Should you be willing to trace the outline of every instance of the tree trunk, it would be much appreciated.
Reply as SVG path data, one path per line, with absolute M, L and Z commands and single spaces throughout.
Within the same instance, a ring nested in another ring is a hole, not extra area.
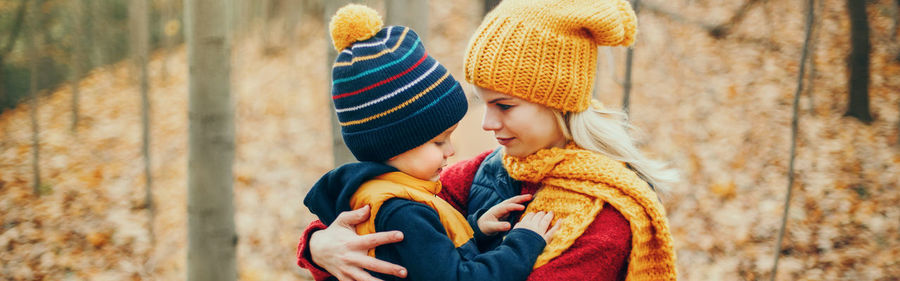
M 792 194 L 792 188 L 795 181 L 795 165 L 797 144 L 799 127 L 799 106 L 800 96 L 802 92 L 805 73 L 806 62 L 809 54 L 809 49 L 814 22 L 815 14 L 814 0 L 808 0 L 806 7 L 806 23 L 805 38 L 801 54 L 799 71 L 797 81 L 797 87 L 794 96 L 792 109 L 791 136 L 790 157 L 788 169 L 788 182 L 787 189 L 780 227 L 777 236 L 774 261 L 770 277 L 770 281 L 775 281 L 780 258 L 782 251 L 783 239 L 786 229 Z
M 4 47 L 0 52 L 0 56 L 4 56 L 11 52 L 18 37 L 21 31 L 23 24 L 25 20 L 25 14 L 27 10 L 27 0 L 22 0 L 19 5 L 18 9 L 16 13 L 16 17 L 13 23 L 13 26 L 10 31 L 9 36 Z
M 854 117 L 865 123 L 871 123 L 873 119 L 870 113 L 868 89 L 869 85 L 870 58 L 871 46 L 869 36 L 869 27 L 866 10 L 865 1 L 855 0 L 847 0 L 848 13 L 850 17 L 851 25 L 851 39 L 852 49 L 848 59 L 849 69 L 850 74 L 849 79 L 849 101 L 847 110 L 844 116 L 849 116 Z
M 187 265 L 188 281 L 232 281 L 237 279 L 236 251 L 237 237 L 235 228 L 233 198 L 232 169 L 235 147 L 234 107 L 231 95 L 231 14 L 233 1 L 201 0 L 186 0 L 184 9 L 188 54 L 189 76 L 189 147 L 188 180 L 188 246 Z
M 97 26 L 101 23 L 98 17 L 102 16 L 98 6 L 95 2 L 98 0 L 82 0 L 82 4 L 87 8 L 84 10 L 86 31 L 84 35 L 87 42 L 94 45 L 86 50 L 87 52 L 88 70 L 96 66 L 102 65 L 101 56 L 102 48 L 98 45 L 102 45 L 102 41 L 98 41 L 99 35 L 99 30 Z
M 4 57 L 11 52 L 20 34 L 25 21 L 25 14 L 27 10 L 27 0 L 22 0 L 19 4 L 13 24 L 4 47 L 0 51 L 0 113 L 3 112 L 7 104 L 5 89 L 6 82 L 4 76 Z
M 6 108 L 6 104 L 7 104 L 5 91 L 6 83 L 4 76 L 5 76 L 4 65 L 4 59 L 3 55 L 0 55 L 0 113 L 4 112 Z
M 897 34 L 900 33 L 900 0 L 896 0 L 896 11 L 894 16 L 894 20 L 892 32 L 892 38 L 895 42 L 896 44 L 897 38 Z M 900 50 L 898 50 L 896 55 L 894 59 L 896 63 L 900 63 Z
M 900 0 L 895 0 L 895 11 L 893 20 L 892 33 L 892 39 L 897 40 L 897 33 L 900 32 Z
M 72 89 L 71 118 L 70 130 L 73 134 L 77 132 L 77 128 L 79 120 L 79 101 L 80 95 L 79 88 L 80 80 L 83 74 L 84 46 L 84 41 L 81 39 L 84 34 L 84 21 L 82 5 L 75 0 L 71 4 L 71 18 L 73 23 L 74 31 L 73 46 L 74 46 L 71 57 L 71 64 L 70 81 Z
M 131 53 L 132 59 L 139 74 L 139 82 L 142 104 L 142 152 L 144 160 L 145 186 L 145 200 L 144 204 L 148 211 L 148 228 L 152 242 L 154 235 L 153 223 L 155 215 L 154 205 L 152 193 L 152 180 L 150 146 L 150 111 L 149 88 L 148 66 L 149 46 L 149 29 L 148 0 L 131 0 L 129 7 L 131 30 Z
M 821 25 L 822 17 L 818 16 L 813 19 L 814 21 L 811 32 L 812 32 L 810 41 L 809 52 L 809 58 L 806 63 L 809 68 L 809 74 L 806 90 L 805 90 L 808 102 L 808 111 L 810 115 L 815 115 L 815 102 L 814 93 L 815 81 L 818 75 L 816 61 L 819 37 L 821 32 L 821 28 L 817 27 Z M 814 15 L 822 15 L 824 11 L 824 0 L 817 0 L 815 4 Z
M 502 1 L 500 0 L 484 0 L 483 3 L 483 15 L 485 15 L 491 11 L 494 8 Z
M 40 43 L 36 42 L 39 31 L 39 15 L 37 11 L 41 1 L 31 1 L 32 5 L 29 9 L 27 38 L 30 76 L 30 84 L 29 89 L 31 100 L 31 123 L 32 127 L 33 173 L 33 191 L 36 196 L 40 196 L 40 192 L 41 180 L 39 162 L 39 154 L 40 150 L 39 143 L 39 133 L 38 112 L 39 106 L 37 90 L 38 84 L 38 70 L 39 54 L 38 50 Z
M 412 28 L 424 42 L 427 42 L 428 26 L 429 0 L 386 0 L 386 25 L 400 25 Z
M 629 47 L 626 52 L 626 61 L 625 76 L 623 84 L 623 99 L 622 108 L 626 115 L 630 112 L 630 95 L 632 88 L 632 76 L 633 68 L 632 68 L 634 53 L 634 47 Z M 640 4 L 641 0 L 633 0 L 632 4 L 635 14 L 639 13 Z
M 332 109 L 331 114 L 332 142 L 333 162 L 335 167 L 347 163 L 354 161 L 354 157 L 346 146 L 342 138 L 340 125 L 335 111 Z M 358 2 L 349 0 L 325 0 L 324 18 L 325 22 L 330 22 L 331 18 L 339 8 L 352 2 Z M 333 46 L 330 34 L 326 31 L 327 41 L 327 51 L 326 70 L 328 74 L 328 80 L 329 90 L 331 87 L 331 70 L 337 54 Z
M 761 0 L 747 0 L 735 13 L 732 17 L 723 23 L 716 26 L 710 29 L 710 35 L 718 39 L 724 38 L 730 34 L 733 27 L 743 20 L 751 8 Z

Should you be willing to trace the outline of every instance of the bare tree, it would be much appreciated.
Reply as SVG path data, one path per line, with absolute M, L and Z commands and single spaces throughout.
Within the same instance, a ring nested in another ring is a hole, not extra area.
M 82 38 L 84 31 L 83 27 L 84 23 L 84 13 L 80 1 L 70 1 L 70 8 L 71 14 L 69 15 L 72 20 L 72 24 L 74 29 L 72 42 L 73 48 L 70 58 L 71 63 L 70 76 L 70 81 L 72 90 L 71 113 L 71 118 L 70 131 L 77 134 L 77 128 L 79 120 L 80 110 L 79 102 L 80 96 L 79 84 L 84 72 L 83 62 L 84 58 L 84 44 Z
M 893 19 L 892 34 L 892 38 L 896 44 L 897 42 L 897 34 L 900 33 L 900 0 L 896 0 L 895 11 Z M 894 62 L 900 63 L 900 49 L 898 47 L 896 55 L 894 58 Z
M 632 87 L 632 76 L 633 68 L 632 68 L 634 52 L 634 48 L 628 48 L 626 52 L 626 61 L 625 76 L 623 86 L 623 102 L 622 107 L 624 112 L 628 114 L 630 110 L 630 95 Z M 633 0 L 632 4 L 635 14 L 639 12 L 641 0 Z
M 788 171 L 788 182 L 783 212 L 781 224 L 777 238 L 774 261 L 770 277 L 771 281 L 775 280 L 777 275 L 777 271 L 782 249 L 782 242 L 786 229 L 791 198 L 792 198 L 792 188 L 794 181 L 797 140 L 799 128 L 799 102 L 803 87 L 803 83 L 805 75 L 805 63 L 808 57 L 811 38 L 815 15 L 814 0 L 807 0 L 806 10 L 806 19 L 805 38 L 801 54 L 799 71 L 797 81 L 797 87 L 794 96 L 792 111 L 792 120 L 790 156 Z
M 721 39 L 729 35 L 734 27 L 743 20 L 747 13 L 751 8 L 762 0 L 748 0 L 743 3 L 741 7 L 736 11 L 734 15 L 725 22 L 718 25 L 714 27 L 710 30 L 710 33 L 713 37 Z
M 428 26 L 429 2 L 428 0 L 386 0 L 386 24 L 391 25 L 398 25 L 407 26 L 413 29 L 419 36 L 421 38 L 427 42 Z
M 232 170 L 235 148 L 234 106 L 231 95 L 231 51 L 232 45 L 231 14 L 233 1 L 201 0 L 186 0 L 184 12 L 188 53 L 189 79 L 189 146 L 188 179 L 188 244 L 187 265 L 188 281 L 232 281 L 237 279 L 236 263 L 236 251 L 237 237 L 234 218 Z
M 351 162 L 355 159 L 346 146 L 342 138 L 341 131 L 341 127 L 335 111 L 331 111 L 332 145 L 333 162 L 334 166 L 338 166 L 342 164 Z M 334 15 L 339 8 L 356 1 L 346 0 L 330 0 L 325 1 L 324 18 L 324 22 L 330 22 L 330 18 Z M 329 77 L 328 81 L 331 81 L 331 70 L 337 54 L 332 44 L 330 34 L 326 34 L 327 38 L 327 58 L 326 62 L 328 77 Z
M 150 146 L 151 139 L 150 132 L 150 112 L 151 106 L 149 98 L 148 58 L 149 54 L 149 29 L 148 0 L 131 0 L 129 7 L 131 35 L 131 54 L 134 65 L 138 72 L 138 78 L 140 89 L 142 104 L 142 151 L 144 162 L 145 188 L 145 200 L 144 204 L 148 211 L 148 227 L 150 234 L 151 240 L 153 240 L 154 234 L 153 223 L 155 215 L 154 205 L 152 193 L 152 180 Z
M 651 2 L 644 3 L 641 5 L 650 12 L 666 17 L 678 22 L 697 26 L 707 31 L 712 36 L 718 39 L 722 39 L 730 35 L 734 27 L 741 22 L 752 8 L 761 2 L 768 1 L 766 0 L 746 0 L 734 13 L 730 18 L 719 24 L 704 22 L 706 21 L 684 16 L 675 12 L 663 8 Z
M 1 49 L 0 47 L 0 83 L 4 83 L 4 68 L 2 67 L 4 64 L 4 59 L 13 49 L 20 34 L 25 21 L 25 15 L 27 8 L 27 0 L 21 0 L 17 10 L 16 11 L 16 15 L 12 27 L 5 43 Z M 5 105 L 6 99 L 3 85 L 0 85 L 0 112 L 2 112 L 2 106 Z
M 98 26 L 102 24 L 100 18 L 102 15 L 99 4 L 95 3 L 99 0 L 81 0 L 85 8 L 83 11 L 85 15 L 85 19 L 84 24 L 86 28 L 84 36 L 85 36 L 85 41 L 94 44 L 102 44 L 98 35 L 100 34 Z M 86 49 L 87 55 L 87 61 L 89 66 L 93 67 L 102 64 L 101 54 L 105 48 L 102 48 L 95 46 Z
M 809 114 L 814 115 L 815 113 L 815 104 L 814 93 L 815 81 L 818 74 L 816 61 L 819 37 L 821 32 L 819 26 L 821 25 L 822 17 L 817 16 L 812 20 L 814 21 L 811 32 L 812 32 L 810 41 L 809 52 L 809 59 L 805 62 L 809 68 L 809 74 L 807 80 L 807 86 L 805 91 L 808 102 L 808 110 Z M 823 14 L 825 1 L 816 1 L 815 6 L 814 15 L 819 15 Z
M 502 1 L 500 0 L 483 0 L 483 15 L 485 15 L 488 13 Z
M 851 39 L 852 49 L 848 59 L 849 73 L 849 99 L 848 106 L 845 116 L 851 116 L 865 123 L 871 123 L 873 119 L 870 113 L 868 87 L 869 87 L 871 42 L 870 44 L 869 33 L 870 33 L 865 1 L 855 0 L 847 0 L 847 8 L 851 23 Z
M 893 19 L 892 34 L 892 39 L 897 40 L 897 34 L 899 30 L 900 32 L 900 0 L 895 0 L 895 11 Z M 900 54 L 896 59 L 900 60 Z
M 40 157 L 39 134 L 38 112 L 39 106 L 37 90 L 38 84 L 38 70 L 39 54 L 38 50 L 41 44 L 37 41 L 39 37 L 36 36 L 39 31 L 39 19 L 38 8 L 42 1 L 29 1 L 33 5 L 28 8 L 28 30 L 26 33 L 26 39 L 28 47 L 28 56 L 30 75 L 30 84 L 29 88 L 31 100 L 32 145 L 33 154 L 33 191 L 36 196 L 40 195 L 41 180 L 39 162 Z

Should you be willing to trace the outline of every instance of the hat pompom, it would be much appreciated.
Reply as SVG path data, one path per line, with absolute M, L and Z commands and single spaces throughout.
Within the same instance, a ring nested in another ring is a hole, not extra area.
M 372 37 L 383 27 L 383 23 L 379 14 L 373 9 L 366 6 L 355 4 L 350 4 L 339 9 L 332 18 L 330 24 L 330 30 L 334 46 L 337 51 L 341 51 L 356 42 L 366 40 Z

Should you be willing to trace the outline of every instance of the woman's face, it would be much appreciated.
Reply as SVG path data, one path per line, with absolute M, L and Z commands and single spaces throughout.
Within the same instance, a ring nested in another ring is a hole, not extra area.
M 476 86 L 475 93 L 484 101 L 486 106 L 482 124 L 483 130 L 493 132 L 498 143 L 504 146 L 508 155 L 519 157 L 528 156 L 541 149 L 555 147 L 564 147 L 567 141 L 551 108 L 529 102 L 512 96 L 484 88 Z

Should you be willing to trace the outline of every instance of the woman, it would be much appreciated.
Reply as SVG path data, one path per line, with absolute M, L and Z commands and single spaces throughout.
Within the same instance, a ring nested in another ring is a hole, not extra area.
M 498 202 L 522 194 L 535 194 L 526 212 L 552 211 L 563 222 L 557 235 L 538 259 L 528 280 L 675 280 L 675 257 L 665 212 L 655 192 L 676 179 L 675 173 L 660 163 L 643 157 L 628 134 L 623 113 L 607 109 L 591 98 L 598 46 L 630 46 L 636 33 L 636 16 L 626 0 L 505 0 L 488 14 L 469 43 L 465 64 L 466 80 L 476 86 L 476 93 L 486 106 L 482 129 L 493 132 L 501 148 L 447 168 L 441 175 L 441 196 L 469 217 L 473 228 L 498 227 L 482 225 L 473 220 Z M 362 256 L 368 248 L 400 240 L 399 233 L 383 233 L 372 236 L 357 237 L 348 225 L 365 220 L 359 213 L 347 213 L 342 220 L 325 229 L 321 223 L 312 223 L 298 248 L 298 264 L 312 270 L 318 280 L 327 275 L 319 265 L 342 280 L 366 280 L 371 277 L 362 268 L 403 277 L 402 268 Z

